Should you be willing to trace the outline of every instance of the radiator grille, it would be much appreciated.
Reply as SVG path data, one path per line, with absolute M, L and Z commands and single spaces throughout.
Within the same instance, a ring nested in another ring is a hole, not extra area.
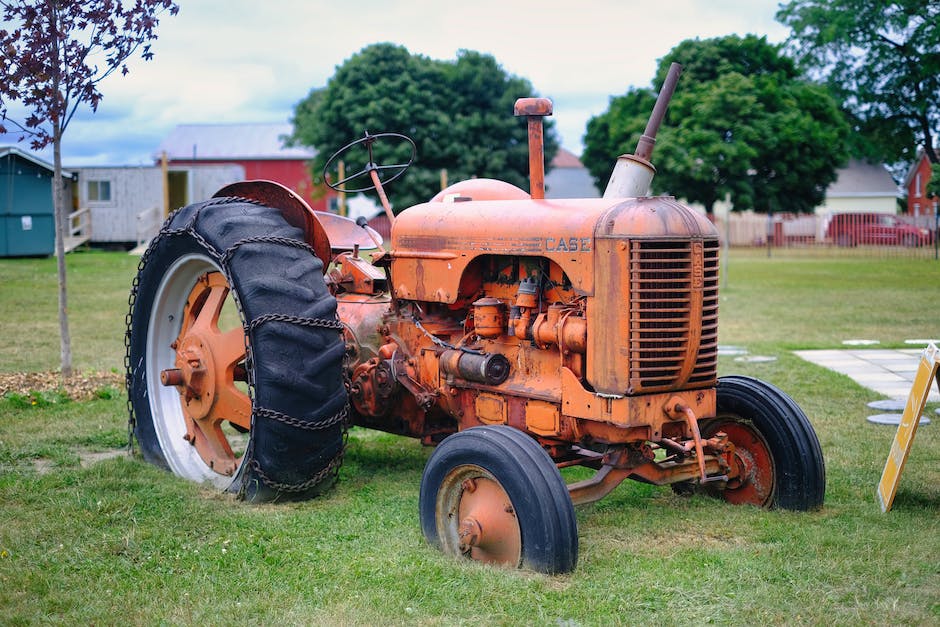
M 718 242 L 714 240 L 647 241 L 633 239 L 630 250 L 630 382 L 634 393 L 693 387 L 707 387 L 715 384 L 717 374 Z

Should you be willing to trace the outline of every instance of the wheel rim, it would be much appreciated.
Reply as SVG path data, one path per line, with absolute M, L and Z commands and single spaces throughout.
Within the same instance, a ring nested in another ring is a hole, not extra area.
M 465 556 L 476 561 L 517 567 L 521 565 L 522 551 L 521 529 L 512 502 L 502 486 L 491 473 L 476 465 L 463 465 L 452 470 L 444 479 L 439 490 L 436 509 L 438 533 L 445 552 Z
M 247 394 L 236 385 L 244 377 L 245 337 L 240 323 L 227 330 L 219 327 L 223 312 L 233 308 L 233 300 L 229 298 L 229 286 L 217 264 L 204 255 L 193 254 L 180 257 L 166 271 L 156 292 L 147 334 L 146 355 L 147 391 L 157 437 L 169 467 L 176 474 L 197 481 L 207 481 L 222 489 L 229 486 L 241 460 L 242 438 L 229 425 L 236 425 L 242 432 L 250 428 L 251 402 Z
M 764 508 L 772 501 L 775 485 L 775 467 L 770 448 L 761 434 L 750 423 L 734 420 L 726 420 L 710 426 L 709 433 L 725 432 L 735 448 L 732 470 L 729 474 L 730 478 L 721 494 L 726 501 L 733 504 L 749 504 Z

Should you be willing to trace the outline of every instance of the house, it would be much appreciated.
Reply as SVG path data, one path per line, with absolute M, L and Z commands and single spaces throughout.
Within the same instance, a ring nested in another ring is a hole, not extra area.
M 594 184 L 594 180 L 587 169 L 573 153 L 560 147 L 551 162 L 549 170 L 545 177 L 546 198 L 597 198 L 601 196 Z
M 292 128 L 289 123 L 253 123 L 248 124 L 185 124 L 176 126 L 159 146 L 155 156 L 161 160 L 164 154 L 171 174 L 169 180 L 170 196 L 177 201 L 173 205 L 187 204 L 205 197 L 195 194 L 185 168 L 192 166 L 219 165 L 237 165 L 243 169 L 245 180 L 265 179 L 281 183 L 302 197 L 316 210 L 328 210 L 336 193 L 324 186 L 314 186 L 308 163 L 317 153 L 310 148 L 285 146 L 285 138 L 291 134 Z
M 827 190 L 824 202 L 815 210 L 817 215 L 852 212 L 897 214 L 898 187 L 885 167 L 879 164 L 853 159 L 844 167 L 837 170 L 837 178 Z
M 931 165 L 924 149 L 920 147 L 915 161 L 905 177 L 904 186 L 907 193 L 907 214 L 915 216 L 933 216 L 937 214 L 938 202 L 938 197 L 927 197 L 926 188 L 931 177 Z
M 50 255 L 55 251 L 55 216 L 52 185 L 54 166 L 15 146 L 0 147 L 0 257 L 17 256 Z M 67 251 L 86 240 L 84 229 L 78 229 L 74 234 L 70 218 L 70 229 L 64 245 Z M 68 199 L 73 176 L 73 172 L 63 170 L 65 193 Z M 82 216 L 76 216 L 76 220 L 80 225 Z

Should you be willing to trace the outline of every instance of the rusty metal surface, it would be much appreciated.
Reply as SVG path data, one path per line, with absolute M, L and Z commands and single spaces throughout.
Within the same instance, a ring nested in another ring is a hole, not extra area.
M 349 218 L 330 213 L 315 211 L 313 215 L 319 225 L 325 232 L 333 252 L 342 251 L 350 251 L 356 248 L 363 250 L 370 250 L 375 249 L 382 244 L 382 237 L 373 229 L 367 225 L 361 226 Z
M 662 122 L 682 70 L 682 66 L 677 63 L 672 63 L 669 69 L 643 134 L 639 140 L 633 156 L 649 161 L 651 157 L 655 143 L 655 138 Z
M 174 367 L 160 372 L 162 385 L 177 387 L 187 431 L 185 439 L 192 444 L 203 461 L 217 473 L 231 476 L 239 463 L 222 429 L 223 422 L 230 422 L 246 430 L 250 428 L 251 404 L 247 395 L 236 387 L 236 379 L 245 372 L 237 366 L 246 359 L 245 334 L 240 325 L 224 332 L 219 329 L 220 315 L 229 293 L 229 286 L 221 272 L 211 272 L 200 277 L 190 294 L 183 312 L 180 333 L 171 346 L 176 353 Z
M 461 484 L 462 494 L 457 514 L 459 522 L 458 533 L 460 551 L 475 561 L 516 566 L 521 560 L 522 542 L 522 532 L 511 501 L 503 488 L 495 479 L 483 476 L 464 479 Z
M 723 433 L 733 445 L 727 484 L 721 494 L 726 501 L 735 504 L 747 504 L 763 507 L 770 503 L 775 490 L 775 468 L 770 449 L 763 437 L 752 425 L 742 421 L 719 419 L 708 424 L 708 433 Z
M 530 190 L 530 194 L 533 199 L 543 199 L 545 195 L 544 177 L 545 179 L 543 123 L 542 117 L 552 114 L 552 104 L 550 100 L 543 98 L 520 98 L 515 102 L 514 111 L 515 116 L 526 116 L 529 150 Z
M 432 198 L 429 202 L 454 202 L 460 199 L 479 200 L 526 200 L 531 198 L 529 194 L 520 188 L 503 181 L 485 178 L 470 179 L 453 184 L 443 189 Z
M 329 238 L 325 230 L 320 226 L 316 214 L 302 198 L 286 187 L 276 182 L 265 180 L 251 180 L 229 184 L 216 192 L 212 197 L 239 197 L 255 201 L 264 205 L 279 209 L 287 222 L 293 226 L 304 230 L 306 242 L 311 245 L 319 258 L 324 261 L 324 272 L 329 261 L 332 257 Z

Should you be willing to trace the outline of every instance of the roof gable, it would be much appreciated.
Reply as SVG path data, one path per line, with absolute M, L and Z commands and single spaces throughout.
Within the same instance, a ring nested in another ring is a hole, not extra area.
M 904 179 L 904 187 L 909 188 L 913 179 L 920 167 L 923 161 L 927 159 L 926 152 L 923 146 L 919 147 L 915 158 Z
M 10 155 L 18 157 L 23 159 L 49 171 L 54 173 L 54 165 L 43 160 L 15 146 L 0 146 L 0 158 Z M 61 174 L 67 178 L 72 178 L 72 173 L 63 169 Z
M 559 147 L 551 163 L 551 168 L 582 168 L 584 167 L 576 155 L 563 147 Z

